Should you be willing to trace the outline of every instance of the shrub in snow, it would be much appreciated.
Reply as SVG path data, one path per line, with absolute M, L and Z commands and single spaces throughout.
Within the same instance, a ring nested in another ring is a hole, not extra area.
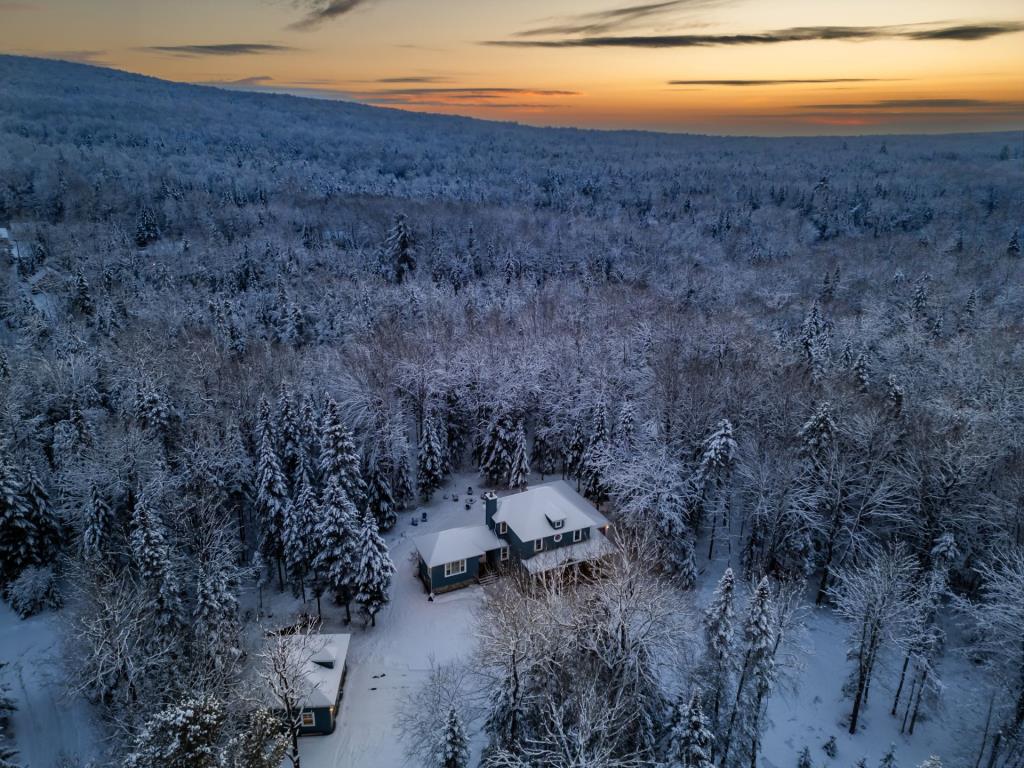
M 60 606 L 60 597 L 57 589 L 56 578 L 52 568 L 44 566 L 40 567 L 31 566 L 24 569 L 20 575 L 7 588 L 7 599 L 13 609 L 23 618 L 29 617 L 49 608 L 56 608 Z
M 806 745 L 801 752 L 798 759 L 797 768 L 813 768 L 812 760 L 809 748 Z
M 830 758 L 836 758 L 838 750 L 835 737 L 833 734 L 823 746 L 823 749 Z

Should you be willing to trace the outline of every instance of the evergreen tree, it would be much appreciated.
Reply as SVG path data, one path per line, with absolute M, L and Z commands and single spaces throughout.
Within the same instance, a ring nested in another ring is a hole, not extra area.
M 837 427 L 831 411 L 831 405 L 827 401 L 821 403 L 813 415 L 801 428 L 798 433 L 801 445 L 801 454 L 814 464 L 818 464 L 835 444 L 837 433 Z
M 27 567 L 36 563 L 36 547 L 38 532 L 33 522 L 28 503 L 24 496 L 24 490 L 10 456 L 5 451 L 0 451 L 0 583 L 10 583 Z
M 510 488 L 521 488 L 527 485 L 530 471 L 525 434 L 521 421 L 517 427 L 514 435 L 512 457 L 509 472 L 508 484 Z
M 710 710 L 711 723 L 717 731 L 721 726 L 722 705 L 727 701 L 730 676 L 733 660 L 735 636 L 734 622 L 735 618 L 735 578 L 731 568 L 727 568 L 719 581 L 711 602 L 705 612 L 703 621 L 705 641 L 703 669 L 706 685 L 705 694 Z
M 50 502 L 49 495 L 34 467 L 29 464 L 23 484 L 23 494 L 27 507 L 29 517 L 35 530 L 35 539 L 33 546 L 35 565 L 51 562 L 58 552 L 60 541 L 60 524 Z
M 398 214 L 395 218 L 392 228 L 388 231 L 384 246 L 384 257 L 386 261 L 386 265 L 396 283 L 400 284 L 415 271 L 417 265 L 415 238 L 404 214 Z
M 897 765 L 895 755 L 896 747 L 894 743 L 891 743 L 890 746 L 879 762 L 879 768 L 896 768 Z
M 333 399 L 329 399 L 325 408 L 321 438 L 320 469 L 321 480 L 325 486 L 333 479 L 357 508 L 366 502 L 366 487 L 360 471 L 360 459 L 351 434 L 342 420 L 338 405 Z
M 302 475 L 305 480 L 310 482 L 316 480 L 321 461 L 320 457 L 321 451 L 319 422 L 316 416 L 312 397 L 303 397 L 299 420 L 300 445 L 302 458 Z
M 281 467 L 290 489 L 298 489 L 304 456 L 298 416 L 295 409 L 293 396 L 288 385 L 282 385 L 277 405 L 277 426 L 278 445 Z
M 441 485 L 443 481 L 444 463 L 443 450 L 435 426 L 433 417 L 428 417 L 424 422 L 418 453 L 417 482 L 420 494 L 424 502 L 428 502 L 433 494 Z
M 390 461 L 385 458 L 381 458 L 371 464 L 369 472 L 369 479 L 367 493 L 367 507 L 376 519 L 380 530 L 388 530 L 394 527 L 397 520 L 395 500 L 392 491 L 389 477 L 390 473 Z
M 734 437 L 732 423 L 727 419 L 723 419 L 712 434 L 706 439 L 703 445 L 697 474 L 702 488 L 706 489 L 709 485 L 717 490 L 725 486 L 731 476 L 735 464 L 738 447 Z M 717 506 L 713 512 L 708 558 L 713 559 L 715 542 L 721 514 Z M 728 523 L 729 515 L 726 509 L 724 522 Z M 728 502 L 728 494 L 724 500 Z
M 173 567 L 170 550 L 163 525 L 154 511 L 150 507 L 146 494 L 140 494 L 136 499 L 132 515 L 132 529 L 130 541 L 133 560 L 154 604 L 159 627 L 172 635 L 182 626 L 182 595 Z
M 440 740 L 437 762 L 437 768 L 468 768 L 470 759 L 468 739 L 464 725 L 456 709 L 452 706 L 449 710 L 446 720 L 444 732 Z
M 97 562 L 107 555 L 110 549 L 110 538 L 113 532 L 114 524 L 114 516 L 111 509 L 104 499 L 98 487 L 94 485 L 90 490 L 89 498 L 83 510 L 81 537 L 81 547 L 83 556 L 87 562 Z
M 209 696 L 197 698 L 189 697 L 168 707 L 153 717 L 132 741 L 129 754 L 124 762 L 124 768 L 220 768 L 222 764 L 220 743 L 227 716 L 222 703 Z
M 488 430 L 484 443 L 480 469 L 492 485 L 506 485 L 509 481 L 516 445 L 516 435 L 517 423 L 511 414 L 505 413 L 496 418 Z
M 682 716 L 673 729 L 670 740 L 669 768 L 715 768 L 712 757 L 714 738 L 701 707 L 699 692 L 695 692 L 692 697 Z
M 196 641 L 197 657 L 207 660 L 217 671 L 227 670 L 241 655 L 240 642 L 241 626 L 237 579 L 227 553 L 216 551 L 201 566 L 196 588 L 196 600 L 193 616 L 192 631 Z
M 238 732 L 227 745 L 225 768 L 279 768 L 288 752 L 289 742 L 287 730 L 279 714 L 269 709 L 259 708 L 250 712 Z
M 160 233 L 155 213 L 149 207 L 144 207 L 139 210 L 136 218 L 135 241 L 140 248 L 143 248 L 159 239 Z
M 870 382 L 870 367 L 865 353 L 861 352 L 855 359 L 853 365 L 853 371 L 855 380 L 861 392 L 867 392 Z
M 404 450 L 400 455 L 396 471 L 396 480 L 394 488 L 394 496 L 396 504 L 399 509 L 406 509 L 410 506 L 414 499 L 414 494 L 408 458 Z M 395 521 L 390 521 L 390 525 L 382 525 L 381 530 L 389 530 L 393 526 Z
M 942 768 L 942 762 L 940 758 L 935 755 L 931 755 L 919 765 L 919 768 Z
M 261 530 L 261 549 L 267 560 L 277 560 L 280 585 L 283 589 L 283 575 L 281 571 L 283 565 L 284 545 L 283 536 L 284 518 L 289 500 L 286 482 L 268 431 L 264 431 L 257 458 L 256 498 L 255 504 Z
M 903 387 L 898 383 L 893 375 L 889 375 L 886 382 L 887 390 L 886 395 L 886 399 L 890 414 L 896 419 L 900 418 L 902 414 L 904 405 L 905 395 Z
M 364 613 L 370 620 L 371 626 L 375 626 L 375 616 L 389 601 L 389 590 L 395 569 L 386 544 L 378 531 L 376 521 L 371 514 L 365 513 L 357 536 L 356 549 L 358 559 L 355 570 L 354 583 L 357 589 L 355 599 Z
M 332 479 L 325 490 L 322 503 L 314 531 L 314 556 L 312 565 L 319 585 L 332 592 L 337 602 L 344 605 L 346 612 L 346 622 L 351 622 L 350 605 L 357 588 L 355 567 L 359 557 L 359 521 L 355 507 L 336 481 Z
M 1014 230 L 1009 241 L 1007 248 L 1007 254 L 1012 257 L 1019 257 L 1021 253 L 1021 248 L 1019 238 L 1018 231 Z
M 294 594 L 305 599 L 305 580 L 310 568 L 313 555 L 312 549 L 317 507 L 315 495 L 310 484 L 303 479 L 297 497 L 286 505 L 282 529 L 282 538 L 284 562 L 288 577 L 293 587 Z
M 813 763 L 809 747 L 805 746 L 802 750 L 799 756 L 797 768 L 813 768 Z
M 19 768 L 15 760 L 18 754 L 17 750 L 13 747 L 14 741 L 13 736 L 10 732 L 10 718 L 16 707 L 9 693 L 9 687 L 4 678 L 0 677 L 0 768 Z M 0 675 L 4 674 L 7 663 L 0 661 Z

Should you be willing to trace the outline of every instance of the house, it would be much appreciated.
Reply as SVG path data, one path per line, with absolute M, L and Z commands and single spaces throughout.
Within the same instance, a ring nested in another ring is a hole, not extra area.
M 334 731 L 347 670 L 346 661 L 350 638 L 350 634 L 323 634 L 308 636 L 294 635 L 286 638 L 294 643 L 296 653 L 302 655 L 306 694 L 301 703 L 299 735 L 326 735 Z
M 606 537 L 610 522 L 564 480 L 547 483 L 500 498 L 492 492 L 484 494 L 485 524 L 448 529 L 416 538 L 414 543 L 419 554 L 419 575 L 429 593 L 443 592 L 467 585 L 507 564 L 519 564 L 531 574 L 541 574 L 553 569 L 595 560 L 612 552 L 615 548 Z

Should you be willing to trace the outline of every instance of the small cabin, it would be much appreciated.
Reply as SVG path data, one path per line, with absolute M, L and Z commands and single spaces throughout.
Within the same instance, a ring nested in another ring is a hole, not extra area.
M 299 736 L 331 734 L 335 729 L 347 671 L 347 656 L 351 634 L 323 634 L 304 637 L 292 636 L 296 644 L 296 653 L 303 653 L 305 685 L 307 692 L 301 704 Z

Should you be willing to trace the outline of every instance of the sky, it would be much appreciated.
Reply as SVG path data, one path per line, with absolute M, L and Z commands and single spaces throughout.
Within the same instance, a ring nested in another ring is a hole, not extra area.
M 507 0 L 0 0 L 0 52 L 80 61 L 185 82 L 349 100 L 389 107 L 549 125 L 742 135 L 779 135 L 983 131 L 1024 128 L 1024 0 Z

